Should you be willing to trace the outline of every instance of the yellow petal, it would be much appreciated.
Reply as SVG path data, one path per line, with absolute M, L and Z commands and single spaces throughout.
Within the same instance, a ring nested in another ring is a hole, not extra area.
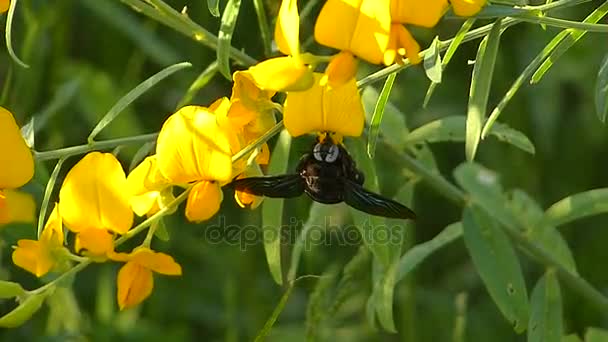
M 346 51 L 342 51 L 331 60 L 325 71 L 325 76 L 326 74 L 328 84 L 333 87 L 341 86 L 342 85 L 353 78 L 354 78 L 357 70 L 357 61 L 355 57 L 351 53 Z M 323 80 L 320 84 L 324 84 Z
M 41 235 L 40 240 L 43 240 L 48 243 L 51 244 L 62 246 L 64 242 L 64 234 L 63 229 L 62 220 L 59 209 L 59 205 L 60 204 L 56 203 L 53 208 L 46 223 Z
M 88 154 L 69 171 L 60 190 L 61 215 L 67 227 L 74 232 L 92 228 L 110 230 L 120 234 L 125 234 L 131 227 L 133 220 L 133 214 L 129 202 L 129 197 L 126 176 L 120 164 L 112 154 L 106 153 L 93 152 Z
M 185 213 L 187 219 L 192 222 L 199 222 L 207 220 L 217 213 L 219 210 L 222 199 L 222 193 L 219 184 L 215 182 L 203 181 L 194 185 L 188 196 Z
M 164 177 L 174 184 L 184 184 L 201 180 L 210 180 L 227 181 L 231 178 L 232 168 L 232 154 L 229 133 L 220 127 L 216 120 L 216 116 L 206 108 L 195 106 L 185 106 L 166 120 L 159 134 L 157 145 L 157 166 Z
M 160 196 L 160 191 L 153 191 L 140 195 L 131 197 L 130 202 L 132 208 L 136 215 L 141 216 L 148 215 L 152 215 L 160 210 L 158 203 Z
M 166 275 L 181 275 L 182 271 L 181 266 L 169 255 L 159 252 L 155 252 L 147 248 L 139 248 L 132 254 L 131 261 L 137 263 L 142 266 L 155 272 Z
M 8 0 L 0 0 L 0 13 L 4 13 L 4 12 L 8 11 L 9 5 L 10 5 L 10 1 Z
M 151 191 L 159 191 L 169 185 L 169 181 L 163 177 L 163 175 L 158 171 L 156 156 L 154 155 L 146 158 L 136 167 L 131 171 L 127 177 L 127 188 L 130 196 L 142 195 Z
M 398 45 L 406 50 L 403 54 L 400 50 L 398 50 L 400 55 L 405 55 L 409 59 L 412 64 L 418 64 L 422 61 L 419 55 L 420 50 L 420 46 L 407 29 L 403 25 L 398 25 Z
M 388 43 L 390 30 L 390 0 L 328 0 L 323 7 L 316 21 L 314 35 L 316 40 L 321 44 L 341 50 L 347 50 L 371 63 L 377 64 L 383 61 L 383 53 Z
M 55 261 L 45 248 L 42 242 L 32 240 L 19 240 L 18 245 L 12 253 L 12 259 L 14 264 L 39 277 L 41 277 L 48 273 L 55 263 Z
M 295 58 L 287 56 L 274 58 L 269 59 L 257 64 L 249 69 L 250 75 L 259 88 L 270 91 L 278 91 L 282 92 L 289 91 L 301 91 L 310 88 L 313 82 L 312 71 L 309 67 L 298 62 Z
M 153 276 L 150 270 L 134 262 L 127 262 L 119 271 L 117 279 L 117 300 L 120 310 L 132 307 L 139 304 L 149 296 L 153 289 Z
M 299 55 L 299 17 L 297 5 L 297 0 L 282 0 L 277 19 L 275 29 L 275 40 L 279 49 L 283 54 L 295 56 Z
M 75 250 L 78 254 L 83 249 L 87 251 L 87 254 L 96 257 L 104 257 L 111 254 L 114 249 L 112 235 L 107 230 L 99 229 L 86 229 L 81 231 L 76 235 L 75 244 Z
M 364 120 L 364 111 L 354 78 L 340 87 L 321 86 L 320 81 L 323 75 L 315 72 L 315 85 L 310 89 L 304 92 L 290 92 L 287 96 L 284 107 L 284 124 L 289 133 L 294 137 L 313 132 L 326 131 L 338 133 L 345 136 L 360 136 L 363 130 Z
M 33 198 L 30 194 L 23 192 L 11 190 L 5 190 L 3 195 L 0 193 L 0 225 L 15 222 L 20 222 L 29 223 L 34 222 L 35 217 L 36 205 Z
M 239 190 L 235 190 L 234 198 L 237 203 L 240 207 L 245 208 L 256 209 L 262 202 L 264 198 L 263 196 L 256 196 Z M 237 179 L 248 177 L 255 177 L 264 175 L 262 171 L 258 165 L 254 164 L 248 166 L 244 173 L 237 177 Z
M 0 184 L 0 189 L 17 188 L 25 184 L 32 178 L 34 170 L 34 164 L 31 152 L 22 137 L 20 130 L 15 121 L 11 112 L 0 106 L 0 145 L 3 151 L 0 155 Z
M 486 3 L 486 0 L 450 0 L 454 13 L 459 16 L 468 17 L 476 15 Z
M 393 23 L 397 23 L 410 24 L 425 27 L 434 27 L 447 10 L 448 4 L 447 0 L 429 0 L 425 1 L 413 0 L 391 0 L 391 15 Z
M 269 148 L 267 143 L 263 144 L 256 158 L 256 163 L 260 164 L 261 165 L 267 165 L 269 162 L 270 157 L 270 153 Z

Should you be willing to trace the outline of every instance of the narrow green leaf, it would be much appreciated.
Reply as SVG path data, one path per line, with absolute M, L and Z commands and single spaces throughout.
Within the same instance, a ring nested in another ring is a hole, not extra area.
M 554 43 L 554 41 L 558 41 L 559 43 L 552 52 L 549 57 L 544 60 L 544 61 L 532 76 L 530 83 L 534 84 L 539 82 L 547 71 L 551 68 L 556 61 L 587 33 L 587 31 L 574 29 L 570 30 L 567 30 L 568 35 L 563 36 L 557 35 L 550 44 Z M 594 10 L 587 18 L 583 20 L 583 23 L 596 23 L 604 17 L 608 12 L 608 2 L 605 2 Z
M 486 118 L 486 110 L 496 58 L 500 39 L 501 29 L 501 19 L 498 19 L 493 25 L 492 29 L 488 35 L 482 41 L 479 46 L 473 71 L 470 90 L 466 126 L 465 154 L 468 161 L 473 160 L 475 156 L 481 136 L 482 126 Z
M 293 283 L 287 289 L 281 298 L 279 302 L 268 319 L 263 327 L 257 335 L 253 342 L 263 341 L 267 336 L 272 328 L 278 317 L 283 310 L 286 304 L 293 289 Z
M 400 259 L 397 268 L 397 273 L 396 280 L 397 282 L 401 280 L 412 271 L 429 256 L 462 236 L 462 226 L 461 222 L 456 222 L 451 224 L 444 229 L 436 236 L 432 239 L 426 242 L 417 245 L 407 251 Z
M 555 271 L 549 270 L 545 274 L 537 283 L 532 292 L 530 303 L 530 320 L 528 325 L 527 342 L 557 342 L 561 341 L 563 332 L 562 311 L 562 302 L 559 283 L 556 276 Z
M 306 336 L 308 341 L 316 341 L 319 329 L 327 319 L 329 302 L 337 282 L 338 274 L 337 266 L 336 268 L 335 265 L 329 267 L 321 276 L 317 282 L 312 292 L 309 297 L 306 309 Z
M 427 53 L 425 53 L 424 58 L 423 65 L 427 76 L 432 83 L 441 83 L 442 77 L 442 64 L 440 52 L 438 45 L 439 43 L 439 38 L 436 36 L 429 47 Z
M 26 292 L 20 284 L 18 283 L 7 281 L 0 281 L 0 298 L 7 298 L 20 297 L 26 294 Z
M 597 79 L 596 88 L 595 98 L 596 112 L 600 120 L 605 123 L 608 112 L 608 53 L 604 59 L 599 70 Z
M 265 198 L 262 208 L 263 236 L 264 240 L 264 247 L 269 268 L 274 280 L 280 285 L 283 283 L 282 277 L 281 256 L 281 229 L 283 222 L 283 215 L 284 199 L 280 198 Z M 287 170 L 290 150 L 291 148 L 291 137 L 287 131 L 283 130 L 280 134 L 277 142 L 273 150 L 268 170 L 268 174 L 285 174 Z
M 154 231 L 154 236 L 158 238 L 159 240 L 164 241 L 168 241 L 170 240 L 170 236 L 166 226 L 166 222 L 164 218 L 162 218 L 152 223 L 153 227 L 155 224 Z
M 524 70 L 513 83 L 509 89 L 505 94 L 497 106 L 492 111 L 482 131 L 482 139 L 486 137 L 492 129 L 493 125 L 504 110 L 507 105 L 524 83 L 526 81 L 530 78 L 532 74 L 544 60 L 546 60 L 564 36 L 568 34 L 567 30 L 562 31 L 550 42 L 539 53 L 526 67 Z
M 14 51 L 12 44 L 12 28 L 13 24 L 12 24 L 15 12 L 16 7 L 18 2 L 17 0 L 13 0 L 9 2 L 9 7 L 7 15 L 5 30 L 5 40 L 8 53 L 12 60 L 18 65 L 24 68 L 29 68 L 29 66 L 25 63 L 18 57 Z
M 177 105 L 176 110 L 190 103 L 196 94 L 209 83 L 218 72 L 218 68 L 217 61 L 213 61 L 199 75 L 189 88 Z
M 150 141 L 145 143 L 136 151 L 129 165 L 129 172 L 130 172 L 136 167 L 149 155 L 153 152 L 156 145 L 156 141 Z
M 594 327 L 591 327 L 586 330 L 584 340 L 586 342 L 607 342 L 608 340 L 608 330 L 598 328 Z
M 262 41 L 265 56 L 268 57 L 271 55 L 272 51 L 271 47 L 273 38 L 270 32 L 269 24 L 266 13 L 263 0 L 254 0 L 253 2 L 257 17 L 261 35 L 260 38 Z
M 475 18 L 468 18 L 463 24 L 452 40 L 443 58 L 441 69 L 443 72 L 451 60 L 454 54 L 462 42 L 466 34 L 471 28 L 475 21 Z M 423 104 L 422 106 L 426 108 L 434 91 L 436 87 L 439 83 L 431 82 L 427 90 Z
M 397 73 L 391 73 L 387 78 L 385 82 L 376 104 L 371 121 L 370 130 L 367 145 L 367 153 L 371 159 L 374 157 L 377 140 L 380 130 L 380 124 L 381 124 L 387 102 L 390 95 L 395 78 Z
M 367 283 L 371 257 L 370 251 L 365 245 L 361 245 L 357 252 L 345 266 L 340 280 L 337 287 L 338 288 L 332 305 L 328 311 L 328 315 L 330 316 L 334 315 L 345 301 L 357 291 L 357 285 L 363 282 Z
M 449 116 L 444 118 L 433 121 L 417 128 L 410 133 L 405 140 L 408 145 L 419 144 L 423 142 L 431 143 L 448 141 L 459 142 L 465 141 L 465 116 Z M 496 123 L 492 128 L 489 134 L 501 141 L 509 144 L 531 154 L 535 154 L 535 147 L 527 137 L 522 133 L 512 128 L 505 124 L 500 123 Z
M 44 302 L 47 296 L 48 291 L 27 296 L 17 307 L 10 312 L 0 318 L 0 327 L 7 328 L 13 328 L 17 327 L 21 325 L 31 318 L 40 308 Z
M 396 282 L 398 259 L 395 259 L 393 263 L 388 268 L 384 273 L 382 279 L 377 285 L 378 294 L 375 298 L 376 302 L 375 305 L 379 323 L 386 331 L 395 333 L 397 332 L 394 321 L 393 314 L 393 304 L 394 290 Z
M 63 157 L 57 161 L 57 162 L 45 188 L 43 199 L 40 210 L 39 215 L 37 227 L 37 237 L 40 238 L 45 224 L 46 216 L 48 210 L 50 198 L 52 193 L 60 171 L 63 164 L 68 157 Z
M 209 11 L 212 16 L 216 17 L 220 17 L 219 2 L 219 0 L 207 0 L 207 6 Z
M 182 62 L 170 66 L 162 70 L 141 83 L 119 100 L 98 123 L 94 128 L 87 139 L 89 143 L 93 143 L 96 136 L 108 125 L 128 106 L 139 97 L 159 82 L 178 71 L 191 66 L 191 64 L 187 62 Z
M 406 123 L 406 118 L 405 114 L 401 112 L 389 101 L 385 105 L 382 119 L 380 123 L 379 133 L 383 136 L 383 141 L 398 149 L 402 149 L 406 138 L 409 132 Z M 366 123 L 371 127 L 372 117 L 376 104 L 380 96 L 378 92 L 374 87 L 369 86 L 362 90 L 362 100 L 364 105 L 366 116 Z
M 218 44 L 216 52 L 219 71 L 226 79 L 230 81 L 232 80 L 232 76 L 230 68 L 230 57 L 231 41 L 236 24 L 238 15 L 240 10 L 241 0 L 229 0 L 222 15 L 220 28 L 218 36 Z
M 517 220 L 521 229 L 524 230 L 529 240 L 540 246 L 549 254 L 555 258 L 560 264 L 563 267 L 574 274 L 577 274 L 576 265 L 571 251 L 566 241 L 558 230 L 554 227 L 543 222 L 544 212 L 536 201 L 530 198 L 528 194 L 521 190 L 516 189 L 511 192 L 508 204 L 513 217 Z
M 463 214 L 463 228 L 464 240 L 476 268 L 490 295 L 507 320 L 511 323 L 515 331 L 519 333 L 525 331 L 528 321 L 528 298 L 522 271 L 514 250 L 508 238 L 495 221 L 488 217 L 476 207 L 466 207 Z
M 350 208 L 353 220 L 360 232 L 364 242 L 384 267 L 388 267 L 391 262 L 391 257 L 397 247 L 387 243 L 390 238 L 390 232 L 386 224 L 386 218 L 372 215 Z M 365 188 L 375 192 L 379 192 L 379 187 L 374 163 L 365 152 L 365 148 L 363 144 L 360 140 L 350 140 L 348 143 L 349 149 L 359 168 L 365 176 Z
M 601 188 L 578 193 L 567 197 L 557 202 L 546 210 L 544 220 L 546 224 L 554 226 L 559 226 L 576 220 L 582 218 L 608 212 L 608 188 Z

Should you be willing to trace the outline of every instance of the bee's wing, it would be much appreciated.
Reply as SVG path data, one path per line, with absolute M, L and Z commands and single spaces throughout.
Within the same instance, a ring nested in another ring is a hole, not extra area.
M 245 192 L 253 195 L 277 198 L 287 198 L 300 196 L 304 191 L 304 184 L 302 178 L 296 174 L 285 175 L 264 177 L 253 177 L 238 179 L 235 180 L 229 184 L 237 190 Z
M 378 194 L 368 191 L 358 184 L 352 181 L 345 179 L 344 182 L 344 200 L 349 206 L 369 214 L 391 218 L 408 219 L 415 219 L 416 217 L 415 213 L 410 209 L 403 205 L 393 200 L 384 197 Z

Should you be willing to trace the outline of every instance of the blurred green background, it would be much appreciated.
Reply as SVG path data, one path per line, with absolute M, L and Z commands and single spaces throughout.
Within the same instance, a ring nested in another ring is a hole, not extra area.
M 4 49 L 0 56 L 0 81 L 7 93 L 3 105 L 14 113 L 20 126 L 36 116 L 36 151 L 44 151 L 85 143 L 89 132 L 118 99 L 141 82 L 169 64 L 187 60 L 194 66 L 172 75 L 138 99 L 96 138 L 100 140 L 157 132 L 199 73 L 215 60 L 216 52 L 135 12 L 119 1 L 95 0 L 19 1 L 12 38 L 18 55 L 31 66 L 28 70 L 15 66 Z M 239 210 L 227 190 L 220 214 L 205 224 L 186 224 L 181 210 L 164 220 L 170 237 L 169 241 L 154 240 L 153 248 L 171 254 L 183 266 L 183 277 L 156 276 L 153 295 L 136 309 L 118 313 L 115 301 L 115 278 L 119 264 L 95 264 L 77 275 L 72 290 L 61 290 L 29 322 L 17 329 L 0 331 L 2 340 L 194 340 L 233 341 L 254 339 L 285 290 L 274 283 L 267 266 L 262 243 L 253 243 L 243 248 L 234 243 L 220 243 L 208 237 L 217 224 L 238 225 L 237 234 L 255 234 L 261 219 L 260 211 Z M 525 133 L 536 146 L 535 156 L 493 139 L 483 140 L 476 160 L 499 173 L 506 189 L 523 188 L 544 208 L 570 194 L 608 185 L 608 130 L 595 116 L 593 95 L 598 67 L 608 48 L 605 34 L 589 34 L 564 56 L 537 86 L 524 86 L 503 114 L 500 120 Z M 400 282 L 395 290 L 395 319 L 398 335 L 373 329 L 365 320 L 365 303 L 370 293 L 370 269 L 362 273 L 334 315 L 320 319 L 314 326 L 319 340 L 379 341 L 453 341 L 455 321 L 465 319 L 465 341 L 518 341 L 526 338 L 515 334 L 487 294 L 460 239 L 431 256 L 406 281 Z M 420 66 L 399 73 L 389 101 L 405 116 L 410 129 L 446 115 L 465 115 L 472 67 L 466 62 L 475 58 L 478 41 L 462 45 L 444 74 L 442 82 L 427 108 L 421 107 L 429 82 Z M 608 221 L 605 215 L 579 220 L 560 229 L 571 248 L 580 274 L 604 294 L 608 291 Z M 521 23 L 503 33 L 490 98 L 492 108 L 527 64 L 559 30 Z M 421 182 L 416 188 L 414 207 L 419 219 L 406 232 L 410 244 L 428 241 L 450 223 L 460 220 L 461 209 Z M 305 340 L 307 307 L 312 302 L 327 308 L 333 304 L 332 297 L 318 299 L 313 293 L 319 279 L 313 277 L 299 280 L 268 341 Z M 321 275 L 328 270 L 341 270 L 357 251 L 358 246 L 317 245 L 304 253 L 299 274 Z M 565 332 L 582 334 L 588 326 L 608 328 L 608 312 L 600 312 L 563 286 Z M 36 278 L 11 264 L 10 253 L 17 239 L 35 236 L 35 226 L 11 224 L 0 231 L 3 240 L 1 278 L 20 282 L 29 290 L 41 285 Z M 243 1 L 232 45 L 259 60 L 265 58 L 252 1 Z M 430 145 L 441 173 L 452 181 L 452 170 L 464 160 L 464 143 L 441 143 Z M 383 194 L 395 195 L 403 165 L 379 150 L 375 160 Z M 178 10 L 187 5 L 189 18 L 217 34 L 220 19 L 210 15 L 205 0 L 173 1 L 166 2 Z M 231 83 L 218 74 L 190 102 L 206 106 L 219 96 L 230 96 Z M 436 34 L 446 40 L 460 28 L 461 20 L 443 20 L 435 30 L 414 30 L 415 37 L 426 48 Z M 55 161 L 38 162 L 35 179 L 25 187 L 40 201 Z M 305 220 L 312 201 L 305 197 L 286 201 L 286 216 Z M 595 1 L 551 14 L 579 21 L 602 2 Z M 543 269 L 520 254 L 529 292 Z M 290 169 L 311 143 L 311 136 L 293 140 Z M 313 21 L 323 2 L 318 0 L 301 28 L 302 42 L 312 35 Z M 126 170 L 139 146 L 128 146 L 118 152 Z M 337 225 L 349 220 L 342 205 L 329 208 Z M 265 0 L 266 11 L 273 24 L 279 0 Z M 10 301 L 1 301 L 0 312 L 7 312 L 15 305 Z M 305 43 L 310 51 L 327 54 L 332 51 Z M 283 260 L 287 263 L 292 244 L 283 244 Z M 378 67 L 362 67 L 360 78 Z M 79 160 L 75 156 L 66 162 L 69 167 Z M 466 299 L 466 308 L 458 307 Z M 379 90 L 383 83 L 372 85 Z

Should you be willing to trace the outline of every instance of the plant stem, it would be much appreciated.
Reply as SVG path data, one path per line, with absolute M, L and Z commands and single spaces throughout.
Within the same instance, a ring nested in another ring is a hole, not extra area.
M 41 152 L 34 151 L 34 158 L 39 161 L 58 159 L 64 157 L 87 153 L 88 152 L 96 150 L 100 150 L 111 149 L 121 145 L 125 145 L 143 143 L 156 139 L 159 133 L 151 133 L 153 134 L 148 134 L 122 138 L 113 139 L 102 141 L 97 141 L 90 144 L 86 144 Z

